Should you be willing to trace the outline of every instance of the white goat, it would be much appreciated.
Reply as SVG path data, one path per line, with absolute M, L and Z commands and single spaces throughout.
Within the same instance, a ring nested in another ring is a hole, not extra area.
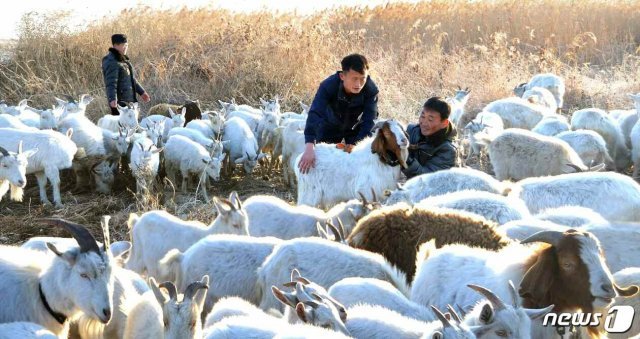
M 628 222 L 640 222 L 640 185 L 628 176 L 612 172 L 603 172 L 601 173 L 578 173 L 547 177 L 527 178 L 514 185 L 508 197 L 517 197 L 523 200 L 532 214 L 536 214 L 549 208 L 571 205 L 586 207 L 598 212 L 606 219 L 610 221 Z
M 205 294 L 202 290 L 207 290 L 210 277 L 204 276 L 201 281 L 192 282 L 185 290 L 182 300 L 178 301 L 179 297 L 175 285 L 169 281 L 156 285 L 154 278 L 150 278 L 149 284 L 155 298 L 148 293 L 124 306 L 127 310 L 128 315 L 127 322 L 123 338 L 127 339 L 148 338 L 155 338 L 176 339 L 180 338 L 197 339 L 202 338 L 202 324 L 200 317 Z M 161 287 L 168 291 L 168 299 L 166 294 L 162 292 Z
M 281 243 L 279 239 L 271 237 L 254 237 L 225 234 L 214 234 L 206 237 L 198 241 L 185 251 L 171 250 L 160 262 L 159 269 L 162 276 L 175 277 L 178 288 L 185 288 L 188 283 L 204 275 L 210 275 L 214 277 L 207 294 L 203 310 L 203 318 L 207 315 L 215 303 L 223 297 L 236 296 L 256 305 L 260 304 L 260 296 L 255 288 L 258 277 L 256 271 L 275 246 Z M 216 258 L 214 261 L 209 258 Z
M 112 273 L 113 259 L 110 252 L 100 248 L 91 234 L 84 226 L 57 219 L 44 219 L 47 224 L 64 227 L 77 241 L 79 246 L 64 252 L 59 251 L 54 245 L 48 244 L 49 249 L 57 255 L 55 257 L 39 252 L 21 248 L 5 246 L 0 246 L 0 297 L 3 301 L 0 311 L 0 322 L 27 321 L 42 325 L 60 337 L 66 337 L 68 330 L 68 320 L 76 316 L 81 312 L 104 323 L 110 322 L 112 311 L 113 277 Z
M 219 135 L 221 134 L 225 119 L 219 112 L 209 111 L 208 116 L 208 120 L 198 120 L 198 119 L 190 121 L 185 127 L 196 130 L 205 136 L 212 139 L 218 139 Z
M 547 89 L 543 87 L 529 87 L 521 96 L 522 98 L 534 104 L 543 106 L 548 108 L 554 112 L 558 111 L 558 103 L 555 98 L 553 94 Z
M 341 279 L 348 277 L 371 277 L 391 282 L 397 288 L 405 293 L 408 291 L 404 274 L 390 265 L 381 255 L 351 248 L 345 245 L 318 238 L 301 238 L 286 241 L 275 248 L 258 270 L 258 280 L 257 287 L 261 292 L 261 299 L 260 306 L 264 311 L 272 308 L 281 309 L 281 305 L 276 301 L 272 294 L 268 292 L 270 286 L 278 285 L 290 278 L 292 268 L 297 268 L 305 277 L 321 286 L 328 287 Z
M 249 220 L 249 233 L 253 236 L 273 236 L 285 240 L 302 237 L 319 236 L 316 224 L 319 223 L 323 228 L 328 221 L 334 225 L 342 224 L 345 232 L 344 237 L 348 236 L 358 220 L 365 216 L 378 205 L 375 201 L 371 203 L 364 200 L 353 199 L 335 206 L 327 212 L 310 206 L 292 206 L 283 200 L 273 196 L 257 195 L 247 199 L 244 204 Z
M 622 132 L 616 122 L 601 109 L 591 108 L 575 111 L 571 118 L 571 126 L 573 130 L 583 129 L 592 130 L 600 134 L 605 140 L 609 154 L 614 161 L 617 170 L 621 171 L 627 168 L 630 163 L 630 152 L 626 145 Z
M 176 182 L 176 175 L 179 170 L 182 177 L 182 182 L 181 189 L 184 194 L 187 190 L 187 184 L 190 176 L 194 175 L 198 176 L 198 187 L 202 190 L 205 200 L 209 200 L 206 188 L 207 176 L 215 181 L 219 180 L 221 167 L 226 154 L 222 154 L 219 158 L 211 157 L 208 151 L 201 145 L 183 136 L 178 135 L 170 137 L 164 150 L 165 159 L 165 163 L 167 175 L 172 182 Z
M 640 110 L 640 93 L 634 94 L 629 93 L 628 95 L 634 102 L 635 109 L 627 110 L 609 111 L 609 115 L 615 119 L 619 125 L 625 139 L 626 144 L 628 148 L 632 148 L 630 136 L 631 131 L 636 124 L 637 123 Z
M 401 174 L 400 166 L 405 167 L 408 154 L 409 141 L 404 128 L 398 121 L 392 119 L 378 122 L 374 128 L 374 136 L 364 139 L 355 146 L 350 154 L 339 149 L 332 144 L 318 144 L 315 148 L 316 158 L 315 167 L 305 174 L 301 173 L 298 164 L 302 155 L 296 158 L 295 172 L 298 184 L 298 205 L 320 206 L 322 208 L 329 208 L 342 201 L 358 198 L 359 194 L 363 194 L 367 199 L 373 199 L 373 193 L 381 197 L 385 189 L 391 189 L 396 186 Z M 394 159 L 390 159 L 389 153 L 393 154 Z M 353 168 L 361 169 L 354 173 Z M 326 180 L 327 176 L 334 179 Z
M 384 205 L 392 205 L 399 202 L 415 203 L 432 196 L 442 195 L 447 193 L 465 190 L 485 191 L 496 194 L 504 194 L 509 187 L 485 173 L 471 168 L 451 168 L 451 169 L 420 175 L 412 178 L 392 192 L 385 192 L 386 200 Z
M 557 134 L 555 137 L 566 142 L 578 153 L 584 164 L 592 165 L 604 163 L 606 168 L 613 170 L 617 167 L 616 166 L 607 149 L 606 143 L 602 136 L 596 132 L 591 130 L 579 130 L 575 131 L 568 131 Z
M 264 153 L 259 153 L 258 143 L 255 136 L 245 121 L 239 118 L 232 118 L 225 121 L 222 142 L 229 142 L 224 145 L 224 150 L 228 155 L 227 160 L 230 166 L 234 167 L 238 164 L 242 164 L 246 174 L 250 174 L 258 163 L 256 162 L 266 156 Z
M 547 136 L 554 136 L 562 132 L 569 131 L 571 128 L 565 116 L 557 115 L 550 115 L 544 117 L 532 130 L 532 132 Z
M 552 93 L 559 109 L 563 108 L 563 100 L 565 92 L 565 87 L 564 80 L 560 77 L 554 74 L 550 73 L 544 73 L 535 75 L 530 79 L 528 83 L 523 83 L 519 85 L 514 88 L 514 93 L 518 96 L 522 97 L 525 92 L 530 89 L 537 87 L 541 87 L 546 89 Z
M 88 94 L 82 94 L 77 101 L 70 96 L 67 97 L 68 101 L 66 100 L 60 99 L 56 97 L 55 99 L 58 105 L 63 107 L 64 109 L 60 118 L 63 119 L 72 114 L 79 114 L 84 115 L 86 111 L 87 106 L 92 102 L 94 98 Z
M 285 184 L 291 187 L 295 187 L 295 162 L 298 155 L 303 153 L 305 145 L 304 138 L 304 124 L 307 121 L 303 121 L 303 123 L 292 122 L 287 124 L 282 132 L 282 170 Z
M 133 144 L 129 166 L 133 175 L 136 180 L 136 192 L 146 198 L 146 193 L 150 192 L 150 188 L 157 175 L 160 163 L 159 153 L 164 149 L 162 148 L 157 148 L 151 139 L 147 138 L 138 138 Z
M 570 227 L 581 227 L 591 223 L 602 224 L 608 223 L 608 221 L 598 213 L 589 208 L 578 206 L 561 206 L 561 207 L 545 209 L 532 217 L 540 220 L 544 220 Z
M 66 136 L 60 133 L 52 131 L 35 131 L 33 132 L 10 129 L 0 128 L 0 146 L 9 151 L 17 153 L 20 139 L 25 149 L 38 149 L 38 152 L 31 156 L 28 161 L 26 170 L 26 174 L 35 174 L 39 187 L 40 199 L 43 204 L 50 204 L 46 192 L 46 184 L 47 178 L 53 187 L 53 198 L 56 208 L 62 207 L 60 192 L 60 169 L 72 168 L 72 161 L 77 151 L 77 147 L 70 139 L 72 131 L 68 131 Z
M 58 127 L 58 123 L 62 115 L 65 110 L 64 106 L 55 106 L 51 109 L 44 110 L 40 112 L 40 122 L 39 129 L 52 129 L 56 130 Z
M 12 115 L 3 113 L 4 114 L 0 114 L 0 128 L 11 128 L 23 130 L 28 131 L 36 131 L 39 129 L 38 128 L 27 126 L 29 125 L 24 124 L 21 120 L 16 117 Z
M 612 274 L 616 283 L 622 286 L 636 285 L 640 285 L 640 267 L 629 267 Z M 640 295 L 629 298 L 617 297 L 614 301 L 613 306 L 618 306 L 627 305 L 633 307 L 634 314 L 640 313 Z M 624 333 L 611 333 L 607 336 L 612 339 L 623 339 L 635 337 L 640 333 L 640 323 L 634 320 L 630 329 Z
M 468 136 L 470 147 L 467 153 L 466 161 L 468 161 L 474 153 L 481 155 L 484 149 L 484 145 L 479 142 L 478 141 L 477 135 L 488 135 L 492 137 L 496 136 L 505 129 L 504 127 L 502 119 L 499 115 L 490 112 L 482 111 L 470 122 L 464 127 L 464 133 Z
M 213 152 L 215 148 L 215 144 L 214 140 L 209 138 L 205 136 L 197 130 L 183 127 L 175 127 L 170 130 L 168 134 L 168 139 L 174 136 L 182 136 L 188 138 L 193 141 L 201 145 L 206 148 L 208 152 Z
M 11 190 L 11 200 L 16 201 L 22 201 L 23 195 L 23 188 L 27 185 L 26 173 L 28 161 L 29 158 L 38 152 L 38 149 L 32 149 L 25 152 L 22 151 L 22 143 L 20 140 L 17 153 L 9 152 L 0 145 L 0 202 L 7 191 Z
M 165 144 L 169 136 L 169 132 L 172 128 L 179 127 L 183 127 L 185 124 L 185 118 L 186 108 L 183 108 L 180 114 L 176 114 L 169 108 L 170 117 L 165 116 L 157 114 L 148 116 L 142 119 L 140 123 L 140 127 L 145 128 L 151 128 L 154 123 L 163 123 L 162 139 Z
M 0 324 L 0 339 L 12 339 L 16 338 L 25 339 L 59 339 L 59 337 L 55 335 L 44 327 L 40 325 L 34 323 L 28 322 L 12 322 Z
M 483 111 L 495 113 L 499 115 L 503 121 L 504 128 L 520 128 L 530 130 L 534 128 L 537 123 L 545 116 L 554 114 L 554 112 L 543 106 L 531 104 L 530 102 L 524 99 L 516 97 L 511 97 L 509 98 L 500 99 L 490 103 L 483 108 Z
M 460 118 L 464 115 L 465 111 L 464 109 L 466 104 L 468 101 L 471 90 L 468 87 L 463 89 L 459 86 L 456 91 L 454 96 L 446 99 L 446 101 L 450 104 L 451 108 L 451 113 L 449 119 L 454 125 L 459 126 Z
M 132 104 L 127 107 L 121 107 L 118 105 L 117 109 L 119 113 L 119 116 L 111 115 L 106 115 L 99 119 L 97 125 L 102 128 L 116 133 L 119 131 L 119 127 L 124 127 L 128 129 L 133 129 L 135 130 L 138 126 L 139 111 L 138 102 Z
M 486 137 L 481 141 L 488 144 L 488 152 L 497 180 L 506 180 L 510 179 L 519 180 L 523 178 L 553 175 L 590 170 L 600 170 L 604 165 L 592 169 L 585 166 L 578 154 L 565 142 L 557 138 L 540 135 L 526 130 L 513 128 L 504 131 L 494 138 Z
M 128 223 L 133 245 L 129 259 L 126 264 L 127 268 L 139 273 L 147 272 L 147 276 L 153 276 L 162 281 L 175 280 L 170 277 L 165 277 L 159 274 L 158 263 L 171 249 L 186 250 L 197 241 L 210 234 L 247 234 L 248 218 L 238 199 L 233 202 L 223 199 L 213 203 L 219 215 L 207 226 L 199 221 L 184 221 L 164 211 L 153 211 L 145 213 L 138 217 L 136 214 L 131 214 Z
M 481 216 L 500 225 L 509 221 L 521 219 L 530 216 L 528 209 L 522 200 L 512 198 L 508 198 L 497 194 L 481 191 L 466 190 L 430 197 L 420 201 L 417 205 L 427 208 L 430 206 L 443 207 L 467 211 Z

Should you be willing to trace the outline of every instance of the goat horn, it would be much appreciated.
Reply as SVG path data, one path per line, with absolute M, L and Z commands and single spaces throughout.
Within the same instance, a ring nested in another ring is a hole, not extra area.
M 315 301 L 313 297 L 308 293 L 306 291 L 303 284 L 297 281 L 296 286 L 296 296 L 299 302 L 312 301 L 316 302 Z
M 337 219 L 339 228 L 338 229 L 341 233 L 341 237 L 344 241 L 345 239 L 345 228 L 343 223 L 339 217 Z
M 403 189 L 402 185 L 398 182 L 397 181 L 396 186 L 398 190 L 403 190 Z
M 500 310 L 504 309 L 506 306 L 502 300 L 493 292 L 488 289 L 478 285 L 472 284 L 467 284 L 467 286 L 485 297 L 493 306 L 497 311 Z
M 193 282 L 187 286 L 186 291 L 185 289 L 183 300 L 190 300 L 194 297 L 198 290 L 203 289 L 208 289 L 209 287 L 208 285 L 201 281 L 195 281 L 197 282 Z
M 296 278 L 295 277 L 295 282 L 299 282 L 305 285 L 310 284 L 311 282 L 305 278 L 300 276 Z
M 110 247 L 110 239 L 109 222 L 111 218 L 109 215 L 105 215 L 102 217 L 101 224 L 103 232 L 103 241 L 104 251 L 108 251 Z
M 360 196 L 362 200 L 363 205 L 367 205 L 368 203 L 363 193 L 359 192 L 358 193 Z
M 550 231 L 540 231 L 521 241 L 521 244 L 536 242 L 543 242 L 551 245 L 556 246 L 563 237 L 563 233 L 558 231 L 554 231 L 548 230 Z
M 173 282 L 167 281 L 162 283 L 158 286 L 161 288 L 165 288 L 168 291 L 170 299 L 175 300 L 177 300 L 177 291 L 176 287 Z
M 439 320 L 440 320 L 444 327 L 452 327 L 452 325 L 450 322 L 440 310 L 436 307 L 432 305 L 430 305 L 431 308 L 434 313 Z
M 509 292 L 511 296 L 514 308 L 518 308 L 520 305 L 517 291 L 512 281 L 510 279 L 508 282 L 509 288 Z
M 233 210 L 237 210 L 237 208 L 233 203 L 228 200 L 223 198 L 224 199 L 220 199 L 221 202 L 227 205 Z
M 636 285 L 632 285 L 625 288 L 621 287 L 614 283 L 613 285 L 615 290 L 618 294 L 619 295 L 623 297 L 630 297 L 635 295 L 639 290 L 638 286 Z
M 341 235 L 336 226 L 335 226 L 330 222 L 328 222 L 327 225 L 334 235 L 335 241 L 338 242 L 342 242 L 343 240 Z
M 8 156 L 10 155 L 6 149 L 2 147 L 0 147 L 0 153 L 4 156 Z
M 372 202 L 378 202 L 378 201 L 375 191 L 373 187 L 371 187 L 371 190 L 373 198 Z
M 93 236 L 85 226 L 67 221 L 62 219 L 56 218 L 45 218 L 40 220 L 45 223 L 49 225 L 63 227 L 69 232 L 78 243 L 81 253 L 92 251 L 99 254 L 100 250 L 98 244 Z
M 462 322 L 462 318 L 460 316 L 453 307 L 449 304 L 447 306 L 447 310 L 448 310 L 452 317 L 456 322 L 460 323 Z
M 574 164 L 568 163 L 566 165 L 576 170 L 576 172 L 583 172 L 583 169 Z

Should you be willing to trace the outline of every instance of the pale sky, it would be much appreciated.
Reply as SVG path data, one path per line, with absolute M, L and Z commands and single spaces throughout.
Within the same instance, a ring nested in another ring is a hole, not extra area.
M 115 15 L 123 9 L 143 5 L 161 9 L 180 8 L 184 6 L 191 8 L 207 7 L 212 8 L 222 8 L 237 11 L 249 11 L 267 8 L 275 10 L 288 11 L 296 10 L 303 15 L 317 10 L 345 4 L 354 5 L 367 5 L 372 6 L 395 1 L 396 0 L 181 0 L 170 1 L 166 0 L 50 0 L 46 1 L 32 0 L 7 0 L 2 5 L 2 20 L 0 20 L 0 39 L 16 38 L 16 29 L 21 16 L 25 13 L 33 11 L 42 12 L 63 10 L 71 12 L 72 24 L 79 25 L 109 15 Z M 402 0 L 406 2 L 416 2 L 420 0 Z

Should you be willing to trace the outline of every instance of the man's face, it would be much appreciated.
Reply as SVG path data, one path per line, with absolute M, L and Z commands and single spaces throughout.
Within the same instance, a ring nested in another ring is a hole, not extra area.
M 120 44 L 114 44 L 113 47 L 121 53 L 121 54 L 126 55 L 128 47 L 128 43 L 124 43 Z
M 365 85 L 368 73 L 366 69 L 363 74 L 358 72 L 354 70 L 349 70 L 346 72 L 340 72 L 340 78 L 343 82 L 345 91 L 349 94 L 358 94 L 362 89 Z
M 449 122 L 448 119 L 441 119 L 440 114 L 437 112 L 432 110 L 424 109 L 419 118 L 419 122 L 421 134 L 425 136 L 429 136 L 448 126 Z

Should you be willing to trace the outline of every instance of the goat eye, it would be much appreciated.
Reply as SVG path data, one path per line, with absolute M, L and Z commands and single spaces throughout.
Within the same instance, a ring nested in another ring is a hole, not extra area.
M 85 279 L 89 279 L 89 276 L 85 273 L 81 273 L 80 276 Z
M 506 331 L 504 330 L 499 330 L 501 331 L 496 331 L 496 335 L 498 335 L 500 337 L 506 337 L 507 335 Z

